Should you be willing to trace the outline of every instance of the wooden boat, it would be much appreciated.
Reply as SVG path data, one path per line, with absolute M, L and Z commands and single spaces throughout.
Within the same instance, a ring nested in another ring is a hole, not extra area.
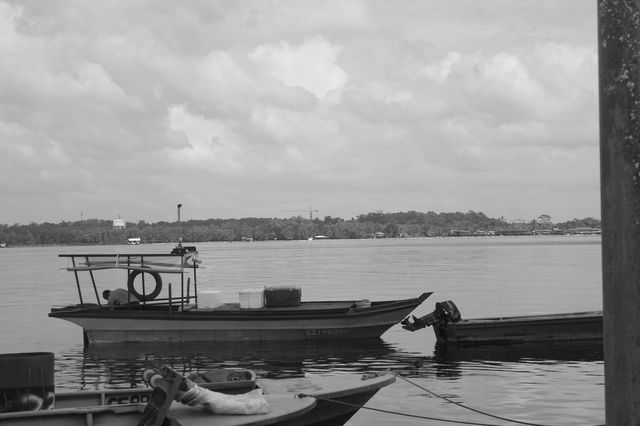
M 228 370 L 216 370 L 216 374 L 240 374 L 245 376 L 241 383 L 231 380 L 207 383 L 194 379 L 200 386 L 224 393 L 242 393 L 258 387 L 271 408 L 269 413 L 252 415 L 226 415 L 212 414 L 196 407 L 189 407 L 172 400 L 180 383 L 163 389 L 141 388 L 60 393 L 55 396 L 55 408 L 50 410 L 0 413 L 0 424 L 9 426 L 26 425 L 66 426 L 81 425 L 108 425 L 112 426 L 141 424 L 192 425 L 230 426 L 261 425 L 300 426 L 325 424 L 343 425 L 379 390 L 395 381 L 395 376 L 371 374 L 365 375 L 318 376 L 277 380 L 259 379 L 254 382 L 247 377 L 248 370 Z M 183 376 L 177 375 L 180 381 L 184 380 Z M 164 416 L 168 419 L 164 424 Z
M 309 413 L 282 423 L 288 426 L 343 425 L 383 387 L 395 382 L 395 376 L 388 374 L 383 375 L 371 374 L 364 374 L 358 382 L 354 381 L 353 375 L 327 376 L 318 376 L 273 380 L 259 380 L 259 384 L 263 388 L 265 395 L 284 393 L 309 395 L 316 399 L 316 405 Z
M 313 398 L 294 398 L 289 395 L 270 395 L 264 397 L 272 408 L 268 414 L 244 415 L 218 415 L 193 407 L 182 406 L 175 402 L 170 405 L 167 415 L 169 423 L 145 421 L 145 412 L 150 405 L 138 404 L 110 405 L 65 408 L 56 408 L 48 410 L 5 413 L 0 413 L 0 423 L 4 426 L 17 426 L 21 425 L 30 426 L 130 426 L 142 425 L 201 426 L 247 426 L 280 425 L 312 410 L 316 403 Z
M 63 394 L 56 398 L 55 408 L 36 411 L 28 411 L 0 412 L 0 424 L 10 426 L 26 425 L 59 426 L 85 425 L 90 426 L 107 425 L 112 426 L 141 425 L 158 426 L 163 425 L 176 426 L 201 425 L 224 426 L 240 426 L 281 424 L 311 411 L 316 405 L 314 398 L 296 398 L 286 393 L 264 395 L 259 391 L 256 395 L 265 408 L 260 410 L 253 410 L 254 414 L 220 414 L 199 406 L 191 406 L 178 402 L 190 388 L 199 386 L 167 367 L 162 367 L 162 372 L 155 388 L 147 388 L 143 390 L 128 390 L 112 393 L 89 393 Z M 243 394 L 238 396 L 249 402 Z M 237 386 L 232 386 L 232 390 L 237 390 Z M 34 396 L 24 395 L 28 398 Z
M 572 341 L 601 341 L 603 336 L 603 320 L 602 311 L 535 315 L 484 318 L 472 319 L 462 319 L 459 310 L 452 301 L 436 303 L 436 311 L 420 318 L 405 318 L 402 322 L 403 328 L 412 331 L 432 325 L 438 343 L 461 345 L 503 344 L 510 343 L 537 342 Z
M 411 299 L 370 302 L 366 300 L 332 301 L 301 301 L 300 288 L 269 287 L 244 294 L 240 293 L 240 303 L 224 303 L 209 306 L 199 302 L 197 274 L 200 263 L 195 247 L 179 247 L 166 254 L 60 254 L 71 263 L 66 269 L 74 273 L 79 304 L 52 308 L 48 316 L 69 321 L 82 327 L 86 344 L 95 344 L 121 342 L 162 342 L 307 340 L 332 339 L 377 338 L 411 312 L 433 293 L 428 292 Z M 132 296 L 123 304 L 112 306 L 99 298 L 104 287 L 98 288 L 95 275 L 102 271 L 111 272 L 124 269 L 127 289 Z M 163 289 L 163 276 L 169 276 L 173 283 Z M 89 277 L 83 282 L 79 279 L 82 272 Z M 91 303 L 87 301 L 87 297 L 93 298 Z

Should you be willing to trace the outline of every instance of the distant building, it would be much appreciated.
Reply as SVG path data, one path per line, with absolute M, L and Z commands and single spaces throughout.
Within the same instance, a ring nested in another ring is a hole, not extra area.
M 597 228 L 587 227 L 579 227 L 577 228 L 569 229 L 568 233 L 571 234 L 591 235 L 596 234 L 601 234 L 601 230 Z
M 116 229 L 125 229 L 126 227 L 126 223 L 124 220 L 120 219 L 114 219 L 113 222 L 113 228 Z

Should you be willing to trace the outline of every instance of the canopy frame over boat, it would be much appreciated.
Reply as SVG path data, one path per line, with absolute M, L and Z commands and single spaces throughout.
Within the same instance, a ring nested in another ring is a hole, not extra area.
M 197 272 L 200 262 L 195 246 L 179 246 L 169 253 L 125 254 L 59 254 L 59 257 L 69 259 L 70 265 L 65 269 L 74 273 L 80 306 L 85 306 L 79 272 L 88 272 L 97 306 L 102 306 L 106 304 L 101 300 L 94 273 L 98 271 L 123 269 L 127 271 L 127 289 L 135 298 L 128 301 L 135 301 L 145 305 L 160 305 L 167 304 L 171 306 L 175 305 L 183 309 L 192 302 L 196 305 L 198 301 L 197 280 Z M 162 289 L 162 281 L 161 274 L 170 274 L 178 276 L 180 287 L 180 296 L 174 296 L 172 283 L 168 284 L 168 298 L 157 298 Z M 145 274 L 149 274 L 155 281 L 155 287 L 152 292 L 148 292 Z M 142 285 L 142 292 L 138 292 L 135 286 L 135 280 L 139 274 Z M 193 295 L 190 290 L 191 280 L 189 273 L 193 273 Z M 125 305 L 130 308 L 134 306 L 130 303 Z
M 370 302 L 366 299 L 334 301 L 301 301 L 299 291 L 297 303 L 273 305 L 244 306 L 240 303 L 222 303 L 216 306 L 199 306 L 197 273 L 200 263 L 195 247 L 178 247 L 169 254 L 60 254 L 60 258 L 69 258 L 70 264 L 65 270 L 73 272 L 80 304 L 52 307 L 49 317 L 65 319 L 82 327 L 85 345 L 92 344 L 134 342 L 252 341 L 348 339 L 377 338 L 411 312 L 433 293 L 427 291 L 415 298 Z M 127 289 L 138 301 L 131 299 L 120 305 L 105 304 L 100 298 L 101 293 L 96 280 L 97 271 L 125 270 Z M 88 302 L 79 277 L 81 273 L 89 276 L 91 290 L 97 302 Z M 162 278 L 167 276 L 175 278 L 177 290 L 172 283 L 162 292 Z M 148 275 L 154 279 L 155 287 L 148 285 Z M 137 287 L 142 280 L 142 291 Z

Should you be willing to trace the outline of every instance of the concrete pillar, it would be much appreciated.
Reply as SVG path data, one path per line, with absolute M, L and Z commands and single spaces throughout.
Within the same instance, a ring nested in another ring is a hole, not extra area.
M 640 425 L 640 0 L 598 0 L 599 84 L 601 173 L 603 289 L 606 425 Z

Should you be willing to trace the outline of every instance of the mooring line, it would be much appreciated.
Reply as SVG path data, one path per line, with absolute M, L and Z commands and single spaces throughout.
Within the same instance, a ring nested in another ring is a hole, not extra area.
M 388 373 L 400 378 L 422 390 L 430 394 L 443 400 L 456 405 L 464 409 L 486 416 L 500 420 L 530 426 L 555 426 L 521 421 L 499 416 L 477 409 L 467 406 L 464 404 L 453 400 L 442 395 L 436 393 L 394 372 L 389 371 Z M 599 426 L 606 426 L 604 425 L 596 425 Z
M 368 407 L 362 405 L 350 403 L 328 398 L 321 397 L 321 396 L 298 393 L 297 397 L 311 397 L 319 400 L 360 409 L 407 417 L 445 422 L 478 426 L 502 426 L 500 425 L 494 424 L 455 420 L 440 418 L 425 416 L 395 411 Z
M 546 425 L 515 420 L 492 414 L 481 410 L 466 406 L 462 403 L 453 400 L 445 396 L 436 393 L 396 373 L 390 372 L 392 374 L 400 378 L 422 390 L 449 403 L 454 404 L 460 407 L 473 412 L 496 419 L 510 422 L 530 426 L 553 426 L 551 425 Z
M 323 401 L 346 406 L 372 411 L 406 417 L 452 423 L 477 426 L 502 426 L 502 425 L 469 421 L 446 419 L 407 413 L 364 406 L 365 405 L 354 404 L 324 397 L 302 393 L 298 393 L 297 397 L 311 397 Z M 398 374 L 394 372 L 388 371 L 388 373 L 400 378 L 420 389 L 438 398 L 467 410 L 502 421 L 529 426 L 555 426 L 536 423 L 525 422 L 491 414 L 465 405 L 459 402 L 453 400 L 447 397 L 436 393 Z M 604 425 L 596 425 L 599 426 L 606 426 Z

